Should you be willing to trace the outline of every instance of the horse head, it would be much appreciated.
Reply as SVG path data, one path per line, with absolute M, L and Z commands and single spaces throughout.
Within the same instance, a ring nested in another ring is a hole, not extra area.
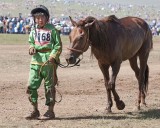
M 89 22 L 85 20 L 87 19 L 81 20 L 78 22 L 74 21 L 70 16 L 70 20 L 74 28 L 72 30 L 69 36 L 70 42 L 70 44 L 68 50 L 69 50 L 66 55 L 66 57 L 65 57 L 68 64 L 72 64 L 76 63 L 76 59 L 84 52 L 88 49 L 90 44 L 89 37 L 89 29 L 94 23 L 94 21 L 91 21 Z

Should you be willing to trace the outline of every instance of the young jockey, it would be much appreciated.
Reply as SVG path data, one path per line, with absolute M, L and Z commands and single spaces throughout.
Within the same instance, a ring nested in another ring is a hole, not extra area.
M 55 92 L 56 94 L 55 86 L 57 81 L 56 72 L 57 66 L 55 62 L 59 62 L 59 57 L 61 53 L 62 49 L 62 46 L 60 36 L 58 32 L 54 27 L 53 25 L 48 23 L 50 15 L 48 10 L 45 6 L 41 5 L 39 5 L 31 11 L 31 13 L 34 19 L 35 24 L 33 29 L 30 33 L 29 38 L 29 45 L 30 43 L 29 54 L 33 56 L 32 57 L 30 66 L 29 83 L 27 90 L 27 92 L 29 95 L 29 100 L 33 106 L 33 111 L 30 115 L 25 118 L 28 119 L 37 119 L 40 115 L 40 113 L 38 109 L 38 94 L 37 90 L 40 86 L 43 79 L 44 81 L 45 95 L 46 99 L 46 103 L 45 103 L 48 107 L 47 111 L 43 116 L 49 119 L 55 118 L 54 110 L 55 100 Z

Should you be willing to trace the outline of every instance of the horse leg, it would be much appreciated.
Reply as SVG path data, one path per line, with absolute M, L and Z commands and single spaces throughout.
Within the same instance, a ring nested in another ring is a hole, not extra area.
M 137 56 L 133 56 L 133 57 L 129 59 L 130 65 L 132 69 L 135 73 L 135 75 L 138 81 L 139 73 L 140 70 L 137 63 Z
M 118 74 L 120 68 L 121 62 L 122 61 L 117 61 L 111 65 L 112 69 L 112 73 L 111 78 L 109 82 L 109 86 L 110 86 L 114 97 L 115 103 L 116 101 L 116 105 L 118 109 L 119 110 L 123 110 L 125 107 L 125 105 L 123 101 L 119 99 L 121 98 L 119 96 L 115 89 L 115 84 L 116 78 Z
M 137 56 L 132 57 L 130 60 L 129 58 L 130 65 L 132 69 L 135 73 L 135 75 L 138 81 L 139 81 L 139 74 L 140 70 L 137 63 Z M 139 90 L 138 100 L 137 107 L 138 111 L 140 108 L 141 98 L 141 94 Z
M 101 70 L 103 74 L 104 78 L 105 84 L 107 95 L 107 105 L 106 109 L 108 113 L 109 113 L 113 112 L 111 110 L 111 108 L 113 104 L 111 96 L 111 86 L 108 85 L 109 77 L 109 70 L 108 72 L 109 68 L 109 65 L 105 65 L 105 64 L 98 63 Z
M 140 65 L 139 81 L 139 97 L 140 97 L 142 101 L 142 105 L 143 103 L 146 107 L 145 99 L 148 87 L 148 83 L 149 69 L 147 63 L 148 58 L 149 54 L 150 53 L 144 53 L 143 51 L 143 53 L 139 55 Z

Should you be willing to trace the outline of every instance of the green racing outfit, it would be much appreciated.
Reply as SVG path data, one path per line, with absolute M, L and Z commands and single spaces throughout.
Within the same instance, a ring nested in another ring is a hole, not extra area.
M 29 39 L 30 48 L 34 47 L 36 50 L 37 51 L 32 57 L 30 65 L 29 82 L 28 90 L 27 90 L 29 94 L 29 99 L 32 104 L 37 103 L 38 98 L 38 94 L 37 90 L 40 86 L 43 79 L 44 79 L 44 83 L 46 100 L 46 105 L 50 105 L 48 104 L 53 101 L 52 96 L 51 90 L 55 85 L 56 79 L 54 74 L 56 73 L 57 65 L 55 64 L 49 63 L 45 63 L 48 61 L 49 57 L 53 57 L 56 61 L 57 62 L 59 62 L 59 57 L 62 51 L 62 46 L 59 32 L 56 30 L 52 24 L 47 23 L 43 28 L 38 28 L 38 26 L 37 26 L 30 32 Z

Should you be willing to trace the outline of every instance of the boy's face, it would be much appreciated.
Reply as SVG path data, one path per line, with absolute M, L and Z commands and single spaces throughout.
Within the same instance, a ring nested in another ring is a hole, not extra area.
M 40 27 L 45 27 L 43 26 L 47 23 L 47 19 L 45 15 L 39 15 L 35 16 L 35 21 L 38 25 Z

